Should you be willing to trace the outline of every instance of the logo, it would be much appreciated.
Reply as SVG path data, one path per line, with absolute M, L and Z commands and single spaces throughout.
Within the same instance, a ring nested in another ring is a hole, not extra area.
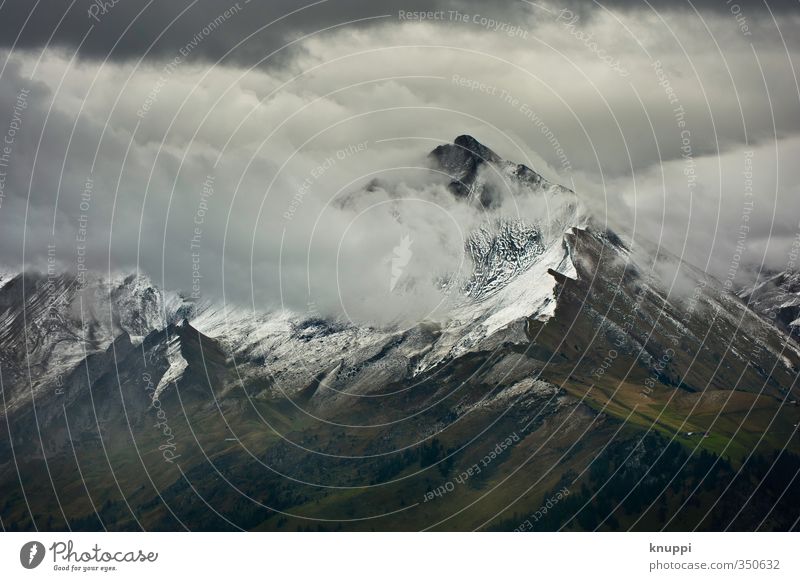
M 403 273 L 405 268 L 411 260 L 413 253 L 410 248 L 413 242 L 409 235 L 403 235 L 397 246 L 393 247 L 393 255 L 391 261 L 391 269 L 390 292 L 392 292 L 397 284 Z
M 45 556 L 45 546 L 41 543 L 34 540 L 23 545 L 20 551 L 20 561 L 23 567 L 27 569 L 33 569 L 40 565 Z

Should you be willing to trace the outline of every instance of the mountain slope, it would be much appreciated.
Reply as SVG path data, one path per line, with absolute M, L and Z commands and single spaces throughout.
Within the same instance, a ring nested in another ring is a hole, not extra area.
M 754 310 L 771 321 L 779 328 L 796 340 L 800 339 L 800 273 L 791 271 L 784 271 L 770 277 L 758 284 L 754 288 L 742 291 L 737 295 Z
M 193 304 L 141 277 L 94 278 L 89 288 L 77 288 L 74 278 L 29 274 L 0 279 L 0 360 L 3 383 L 0 450 L 1 521 L 23 529 L 208 529 L 321 530 L 518 528 L 561 488 L 571 495 L 541 528 L 676 529 L 755 528 L 766 515 L 766 527 L 784 530 L 796 524 L 799 462 L 797 388 L 800 353 L 796 344 L 712 278 L 654 247 L 631 248 L 620 236 L 596 225 L 573 192 L 546 181 L 533 170 L 504 160 L 467 135 L 429 154 L 459 200 L 487 210 L 487 221 L 469 236 L 464 250 L 473 269 L 462 280 L 452 281 L 453 306 L 447 317 L 406 328 L 368 327 L 285 311 L 263 313 L 210 303 Z M 498 213 L 507 194 L 547 200 L 545 214 L 512 217 Z

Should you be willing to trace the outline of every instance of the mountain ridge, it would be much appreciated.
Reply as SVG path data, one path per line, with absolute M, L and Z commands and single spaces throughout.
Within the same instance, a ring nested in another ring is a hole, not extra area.
M 517 170 L 480 143 L 457 137 L 458 143 L 433 150 L 449 164 L 450 180 L 469 183 L 469 193 L 454 196 L 492 211 L 499 192 L 480 172 L 506 168 L 503 177 L 527 196 L 555 196 L 563 201 L 555 214 L 511 218 L 492 215 L 464 247 L 473 271 L 455 286 L 459 294 L 447 317 L 401 328 L 360 326 L 309 313 L 265 312 L 212 302 L 195 303 L 153 284 L 145 275 L 93 277 L 80 289 L 69 274 L 58 277 L 54 292 L 47 275 L 28 273 L 0 279 L 0 368 L 4 382 L 0 431 L 10 435 L 0 446 L 0 465 L 24 459 L 0 481 L 2 520 L 36 526 L 42 515 L 58 516 L 59 490 L 72 492 L 60 528 L 94 528 L 93 513 L 122 530 L 143 521 L 149 528 L 174 529 L 176 511 L 199 529 L 227 528 L 231 518 L 243 528 L 275 530 L 306 527 L 306 519 L 331 519 L 356 530 L 369 521 L 372 507 L 390 515 L 375 524 L 386 529 L 420 529 L 459 514 L 453 526 L 460 531 L 494 521 L 499 528 L 512 528 L 556 486 L 596 487 L 579 494 L 588 502 L 604 489 L 595 466 L 627 465 L 634 483 L 649 474 L 648 464 L 625 464 L 643 440 L 648 453 L 698 470 L 710 462 L 707 457 L 692 459 L 695 450 L 714 457 L 728 471 L 744 469 L 742 490 L 756 481 L 748 458 L 800 453 L 796 432 L 800 347 L 709 276 L 665 253 L 644 247 L 633 250 L 616 234 L 585 218 L 572 192 Z M 435 503 L 421 502 L 427 492 L 458 475 L 513 434 L 506 452 L 486 466 L 482 476 Z M 122 475 L 118 491 L 100 468 L 91 472 L 83 484 L 104 507 L 94 512 L 74 480 L 76 465 L 106 466 Z M 690 487 L 669 493 L 647 492 L 665 512 L 693 497 Z M 638 519 L 645 504 L 621 499 L 618 525 Z M 663 272 L 680 272 L 692 290 L 689 294 L 672 293 Z M 37 490 L 34 511 L 26 513 L 20 480 Z M 722 494 L 713 482 L 695 500 L 708 507 Z M 489 491 L 497 496 L 461 514 L 460 507 Z M 783 517 L 798 510 L 782 504 L 773 526 L 786 527 Z M 228 521 L 221 521 L 192 490 L 211 500 Z M 731 497 L 714 514 L 721 519 L 739 503 Z M 46 318 L 54 296 L 60 299 L 59 317 Z M 766 497 L 782 503 L 783 489 L 766 489 Z M 681 526 L 696 526 L 692 512 L 676 522 Z M 46 463 L 54 484 L 40 477 Z M 794 467 L 794 455 L 779 461 Z

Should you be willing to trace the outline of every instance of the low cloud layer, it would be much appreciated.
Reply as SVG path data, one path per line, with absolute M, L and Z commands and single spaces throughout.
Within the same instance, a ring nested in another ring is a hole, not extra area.
M 263 308 L 313 308 L 359 318 L 392 318 L 401 313 L 423 316 L 442 300 L 433 280 L 460 267 L 462 237 L 487 217 L 456 203 L 443 189 L 444 178 L 427 169 L 426 153 L 459 134 L 470 133 L 508 159 L 529 165 L 550 179 L 574 188 L 596 215 L 627 237 L 645 237 L 724 280 L 739 247 L 747 187 L 754 205 L 736 278 L 751 276 L 754 268 L 780 269 L 797 230 L 799 100 L 793 68 L 800 21 L 787 9 L 776 5 L 783 40 L 763 10 L 749 20 L 749 36 L 729 11 L 704 9 L 702 20 L 689 10 L 627 10 L 618 2 L 613 13 L 595 10 L 589 18 L 548 3 L 543 10 L 520 2 L 511 12 L 461 5 L 467 20 L 399 20 L 396 6 L 386 23 L 338 27 L 299 41 L 270 68 L 243 57 L 209 65 L 243 31 L 223 25 L 198 38 L 171 31 L 141 63 L 142 46 L 121 43 L 115 58 L 103 63 L 101 45 L 84 44 L 82 56 L 74 60 L 69 38 L 55 35 L 54 48 L 38 53 L 41 41 L 25 32 L 17 49 L 1 54 L 0 139 L 13 130 L 0 190 L 0 263 L 8 268 L 44 267 L 53 256 L 62 269 L 143 270 L 165 286 Z M 386 303 L 393 269 L 409 251 L 414 255 L 402 268 L 406 280 L 421 281 L 402 299 Z M 281 29 L 274 46 L 306 27 L 344 20 L 344 12 Z M 123 18 L 132 7 L 121 1 L 106 16 Z M 264 22 L 241 12 L 232 19 Z M 353 6 L 352 17 L 369 15 Z M 369 186 L 365 196 L 350 195 Z M 219 12 L 206 8 L 197 17 Z

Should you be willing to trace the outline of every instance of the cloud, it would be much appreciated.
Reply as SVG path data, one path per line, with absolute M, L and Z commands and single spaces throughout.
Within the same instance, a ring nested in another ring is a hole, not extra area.
M 147 0 L 77 0 L 68 4 L 57 0 L 5 0 L 0 8 L 0 46 L 17 50 L 40 50 L 45 47 L 77 51 L 82 58 L 118 61 L 135 61 L 139 59 L 171 59 L 200 35 L 203 40 L 192 48 L 192 58 L 204 62 L 214 62 L 224 57 L 229 63 L 253 65 L 260 62 L 267 66 L 285 66 L 289 58 L 302 48 L 292 42 L 299 37 L 338 27 L 354 28 L 376 26 L 388 19 L 395 19 L 399 11 L 409 12 L 459 9 L 471 13 L 481 9 L 478 0 L 383 0 L 366 4 L 357 0 L 309 0 L 303 3 L 292 0 L 271 0 L 267 2 L 200 0 L 173 0 L 166 2 Z M 494 15 L 505 15 L 506 20 L 521 18 L 528 10 L 518 2 L 490 9 Z M 202 34 L 211 27 L 211 34 Z
M 77 0 L 67 3 L 56 0 L 6 0 L 0 8 L 0 47 L 37 51 L 46 47 L 77 51 L 83 59 L 134 61 L 140 59 L 170 59 L 200 36 L 204 39 L 192 49 L 192 59 L 213 63 L 223 57 L 230 63 L 253 65 L 262 61 L 265 66 L 287 66 L 302 46 L 290 43 L 300 37 L 334 27 L 346 26 L 348 30 L 382 27 L 388 22 L 396 22 L 398 13 L 453 11 L 530 28 L 544 15 L 541 6 L 557 11 L 566 6 L 584 19 L 613 13 L 623 18 L 630 14 L 651 13 L 694 13 L 692 6 L 704 14 L 727 14 L 733 19 L 731 3 L 714 0 L 697 0 L 693 3 L 662 0 L 611 0 L 604 2 L 533 3 L 518 1 L 489 5 L 476 0 L 379 0 L 366 4 L 357 0 L 309 0 L 304 3 L 287 0 L 265 2 L 201 0 L 173 0 L 169 2 L 146 0 Z M 757 27 L 759 22 L 771 23 L 772 15 L 797 14 L 797 4 L 791 0 L 737 0 L 735 5 L 744 20 Z M 214 29 L 212 34 L 202 35 L 210 25 Z
M 603 206 L 595 204 L 595 214 L 605 216 L 616 231 L 635 240 L 655 243 L 733 287 L 752 279 L 753 274 L 786 270 L 789 265 L 793 244 L 800 233 L 800 169 L 790 161 L 800 155 L 800 136 L 754 147 L 744 146 L 717 156 L 709 156 L 667 162 L 632 177 L 609 182 Z
M 144 270 L 162 285 L 264 308 L 280 305 L 302 310 L 311 300 L 327 312 L 391 320 L 404 312 L 422 317 L 441 300 L 436 278 L 459 268 L 463 235 L 485 218 L 443 196 L 441 177 L 431 173 L 424 158 L 433 147 L 467 132 L 506 158 L 530 166 L 552 180 L 575 188 L 597 213 L 625 233 L 643 235 L 724 278 L 738 240 L 744 150 L 753 150 L 756 209 L 750 225 L 748 259 L 758 263 L 759 249 L 766 249 L 770 266 L 777 266 L 793 233 L 798 176 L 794 170 L 800 118 L 791 63 L 779 36 L 762 34 L 746 38 L 725 11 L 710 11 L 702 22 L 686 11 L 665 11 L 665 24 L 646 10 L 623 14 L 625 27 L 603 11 L 570 27 L 556 16 L 539 14 L 520 2 L 526 19 L 508 20 L 524 27 L 528 37 L 504 33 L 480 21 L 414 22 L 392 20 L 373 27 L 342 27 L 299 41 L 280 67 L 250 69 L 244 57 L 213 67 L 206 62 L 230 44 L 218 28 L 193 49 L 192 58 L 174 60 L 184 36 L 140 64 L 131 59 L 142 47 L 120 48 L 119 58 L 102 64 L 99 50 L 75 61 L 65 49 L 8 53 L 0 84 L 0 139 L 10 124 L 20 88 L 31 89 L 5 181 L 0 209 L 0 262 L 11 267 L 44 265 L 53 250 L 62 266 L 73 270 L 83 262 L 98 270 Z M 404 236 L 412 239 L 412 256 L 391 294 L 391 257 Z M 698 185 L 687 199 L 684 129 L 688 131 Z M 781 21 L 786 38 L 797 37 L 798 21 L 790 16 Z M 131 7 L 120 1 L 106 16 L 112 18 Z M 606 57 L 615 58 L 628 74 L 622 76 Z M 301 29 L 286 26 L 280 37 Z M 366 196 L 351 196 L 369 185 Z M 22 46 L 39 46 L 33 37 Z

